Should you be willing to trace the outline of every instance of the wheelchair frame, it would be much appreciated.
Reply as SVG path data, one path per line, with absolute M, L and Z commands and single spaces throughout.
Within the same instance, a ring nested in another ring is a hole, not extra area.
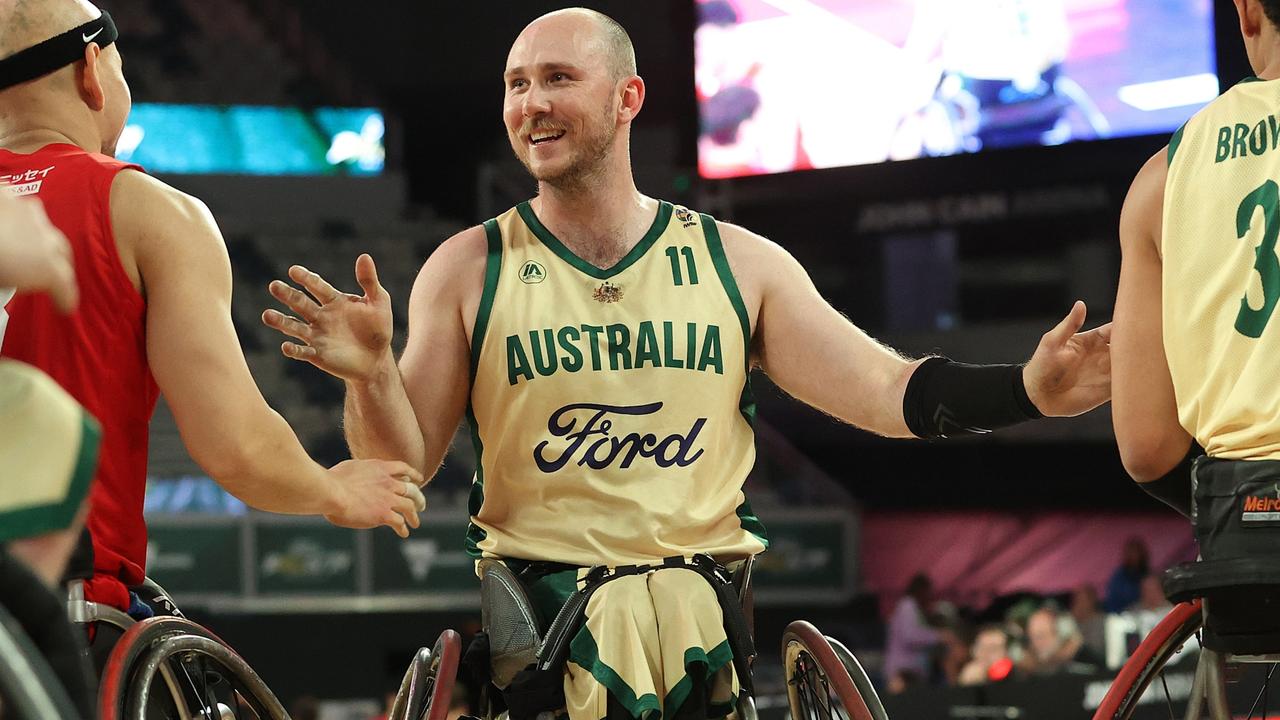
M 787 680 L 789 706 L 794 720 L 888 720 L 884 709 L 868 677 L 852 653 L 839 642 L 824 636 L 808 622 L 796 621 L 787 626 L 782 639 L 782 653 Z M 449 689 L 458 668 L 456 655 L 449 650 L 458 635 L 452 630 L 444 630 L 432 651 L 422 647 L 407 671 L 389 720 L 441 720 L 448 709 L 435 707 L 448 696 L 439 690 L 446 685 L 439 681 L 446 678 Z M 755 558 L 748 558 L 734 573 L 734 582 L 750 633 L 754 634 L 751 617 L 752 600 L 750 578 Z M 565 638 L 541 637 L 536 628 L 530 634 L 534 641 L 526 650 L 530 662 L 541 656 L 548 645 L 567 641 L 579 626 L 558 618 L 552 626 L 555 631 L 566 634 Z M 737 717 L 743 720 L 758 720 L 750 681 L 740 681 L 742 689 L 737 700 Z M 491 683 L 481 690 L 483 718 L 489 720 L 499 717 L 484 697 L 499 689 Z M 483 610 L 485 632 L 490 631 L 492 609 L 485 600 Z M 516 607 L 507 617 L 532 618 L 528 607 Z M 483 598 L 486 569 L 491 566 L 482 561 L 480 568 Z M 424 668 L 429 668 L 435 682 L 427 682 Z M 750 673 L 749 662 L 744 661 L 734 666 L 745 666 Z M 502 585 L 509 588 L 509 578 L 503 578 Z M 490 667 L 493 676 L 500 675 Z M 414 687 L 423 688 L 415 694 Z
M 247 705 L 260 720 L 288 720 L 287 713 L 264 682 L 233 649 L 210 631 L 180 615 L 160 615 L 139 621 L 113 607 L 86 600 L 82 581 L 74 581 L 68 585 L 67 613 L 73 623 L 84 624 L 96 622 L 107 623 L 125 632 L 112 650 L 100 681 L 98 704 L 100 720 L 146 720 L 148 707 L 152 699 L 152 685 L 159 674 L 180 720 L 208 719 L 216 712 L 221 716 L 236 710 L 220 703 L 192 708 L 188 701 L 209 702 L 207 668 L 197 668 L 203 680 L 199 686 L 186 666 L 212 661 L 221 666 L 220 678 L 229 679 L 237 705 Z M 157 596 L 170 597 L 162 588 L 148 577 L 143 583 Z

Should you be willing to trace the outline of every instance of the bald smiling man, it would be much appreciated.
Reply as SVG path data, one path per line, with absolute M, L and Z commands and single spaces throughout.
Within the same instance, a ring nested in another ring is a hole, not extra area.
M 231 270 L 222 236 L 204 204 L 112 156 L 132 105 L 112 20 L 90 3 L 73 0 L 0 0 L 0 190 L 37 198 L 71 245 L 81 304 L 73 314 L 61 315 L 47 295 L 18 295 L 6 306 L 11 320 L 0 353 L 46 371 L 101 422 L 103 433 L 100 461 L 91 492 L 87 526 L 93 545 L 93 576 L 85 587 L 90 599 L 146 615 L 127 587 L 143 581 L 147 539 L 142 513 L 146 474 L 148 424 L 158 393 L 164 392 L 191 456 L 226 489 L 256 509 L 282 513 L 322 515 L 338 525 L 362 528 L 386 525 L 405 537 L 424 506 L 421 473 L 402 462 L 382 460 L 347 461 L 327 470 L 310 459 L 285 421 L 267 405 L 250 375 L 230 320 Z
M 522 576 L 545 618 L 554 617 L 588 566 L 603 566 L 563 666 L 516 678 L 504 694 L 515 720 L 565 708 L 574 720 L 651 717 L 708 718 L 726 714 L 747 684 L 746 659 L 730 652 L 736 608 L 721 606 L 707 575 L 720 576 L 710 559 L 729 565 L 767 548 L 767 533 L 741 491 L 755 457 L 749 372 L 757 366 L 788 392 L 835 417 L 883 436 L 928 437 L 983 431 L 1044 415 L 1073 415 L 1094 407 L 1110 396 L 1106 330 L 1078 333 L 1086 311 L 1080 302 L 1023 366 L 966 366 L 939 358 L 908 360 L 860 331 L 822 298 L 799 263 L 785 249 L 754 233 L 641 193 L 632 180 L 630 130 L 644 103 L 646 89 L 626 30 L 599 12 L 577 8 L 553 12 L 531 22 L 515 40 L 502 73 L 503 117 L 513 151 L 538 183 L 538 196 L 445 241 L 425 263 L 410 295 L 408 344 L 398 363 L 391 350 L 391 309 L 370 256 L 359 257 L 355 271 L 365 297 L 345 295 L 317 276 L 295 266 L 290 276 L 311 294 L 276 282 L 271 291 L 298 315 L 266 312 L 263 321 L 300 341 L 283 346 L 287 356 L 312 363 L 347 381 L 346 431 L 356 457 L 399 457 L 430 474 L 438 467 L 459 420 L 466 414 L 479 458 L 466 549 L 487 568 L 500 561 Z

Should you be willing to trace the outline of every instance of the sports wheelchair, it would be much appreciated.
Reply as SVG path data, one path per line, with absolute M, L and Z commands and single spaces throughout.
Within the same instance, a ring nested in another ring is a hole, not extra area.
M 82 581 L 69 584 L 67 605 L 72 623 L 103 623 L 124 632 L 112 649 L 101 674 L 98 695 L 99 720 L 154 720 L 159 717 L 180 720 L 231 720 L 235 718 L 254 718 L 258 720 L 289 720 L 286 711 L 258 675 L 231 647 L 205 628 L 183 617 L 166 592 L 148 578 L 141 587 L 153 605 L 158 603 L 171 613 L 137 621 L 115 608 L 85 600 Z
M 1258 558 L 1187 563 L 1168 570 L 1164 577 L 1164 589 L 1170 600 L 1179 604 L 1151 631 L 1125 663 L 1093 717 L 1097 720 L 1129 720 L 1141 704 L 1154 702 L 1166 706 L 1170 718 L 1177 717 L 1174 706 L 1185 698 L 1188 704 L 1181 716 L 1187 720 L 1268 717 L 1269 682 L 1280 660 L 1280 558 Z M 1143 699 L 1150 689 L 1156 690 L 1154 696 Z
M 1094 716 L 1094 720 L 1128 720 L 1144 701 L 1165 705 L 1170 718 L 1175 717 L 1175 701 L 1188 700 L 1183 716 L 1187 720 L 1268 717 L 1270 680 L 1280 660 L 1280 559 L 1275 552 L 1280 546 L 1275 513 L 1257 508 L 1279 491 L 1280 462 L 1268 461 L 1228 461 L 1201 457 L 1192 471 L 1193 525 L 1203 560 L 1178 565 L 1164 573 L 1163 590 L 1175 607 L 1143 640 L 1121 669 Z M 1145 698 L 1158 680 L 1158 693 Z
M 584 621 L 587 600 L 594 589 L 592 574 L 608 575 L 606 568 L 593 568 L 585 578 L 585 587 L 574 594 L 547 627 L 540 627 L 537 614 L 515 572 L 500 560 L 480 560 L 482 630 L 488 638 L 488 683 L 481 691 L 479 715 L 487 720 L 502 717 L 493 699 L 526 672 L 550 673 L 558 680 L 568 654 L 568 645 Z M 824 636 L 807 621 L 794 621 L 784 630 L 782 645 L 789 709 L 794 720 L 888 720 L 884 709 L 866 673 L 851 652 L 838 641 Z M 431 648 L 421 647 L 406 671 L 388 720 L 445 720 L 462 653 L 461 638 L 455 630 L 445 630 Z M 719 576 L 720 585 L 713 581 L 725 612 L 726 633 L 735 651 L 734 662 L 742 689 L 736 701 L 736 716 L 742 720 L 757 720 L 750 670 L 756 655 L 750 633 L 752 602 L 750 581 L 754 558 L 748 558 L 730 574 L 706 556 L 695 556 L 694 563 Z M 735 603 L 739 611 L 726 607 L 726 602 Z M 659 566 L 643 566 L 642 572 Z M 743 621 L 747 627 L 734 627 Z

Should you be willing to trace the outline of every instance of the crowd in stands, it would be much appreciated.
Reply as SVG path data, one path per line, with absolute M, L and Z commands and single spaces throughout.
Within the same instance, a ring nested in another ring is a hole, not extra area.
M 1092 674 L 1112 669 L 1116 660 L 1108 657 L 1108 615 L 1126 618 L 1126 653 L 1132 650 L 1132 641 L 1143 636 L 1172 608 L 1162 591 L 1159 575 L 1150 567 L 1147 548 L 1141 539 L 1131 538 L 1126 542 L 1120 564 L 1112 574 L 1101 599 L 1094 585 L 1084 584 L 1059 595 L 1022 594 L 999 599 L 983 611 L 960 609 L 937 598 L 928 575 L 916 574 L 887 621 L 883 675 L 887 692 L 896 695 L 920 684 L 967 686 L 1064 673 Z

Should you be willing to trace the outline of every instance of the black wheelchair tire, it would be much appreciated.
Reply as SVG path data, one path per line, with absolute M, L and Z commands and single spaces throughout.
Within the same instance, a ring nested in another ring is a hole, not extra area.
M 151 687 L 161 667 L 169 663 L 189 662 L 196 657 L 218 664 L 218 676 L 234 684 L 236 696 L 253 711 L 254 715 L 264 720 L 287 720 L 287 713 L 262 680 L 236 652 L 210 631 L 184 618 L 165 616 L 158 616 L 141 621 L 128 629 L 112 651 L 101 680 L 99 696 L 99 715 L 102 720 L 142 720 L 147 717 L 147 706 L 151 698 Z

